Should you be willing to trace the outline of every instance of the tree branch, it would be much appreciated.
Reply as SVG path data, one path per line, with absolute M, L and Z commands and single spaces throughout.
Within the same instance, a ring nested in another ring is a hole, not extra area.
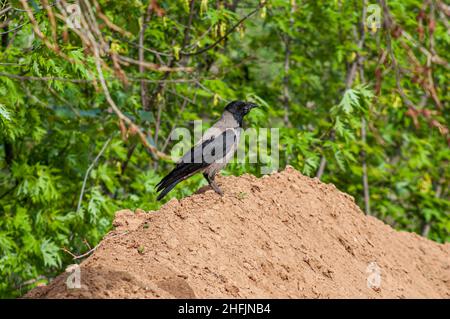
M 213 43 L 202 49 L 200 49 L 194 52 L 180 52 L 180 55 L 189 56 L 198 55 L 203 53 L 213 48 L 218 45 L 221 41 L 225 39 L 241 24 L 266 5 L 266 1 L 259 3 L 258 7 L 246 15 L 242 18 L 226 32 L 223 36 L 218 39 Z
M 108 139 L 104 144 L 102 148 L 86 171 L 81 190 L 77 206 L 76 212 L 80 211 L 82 201 L 84 194 L 85 189 L 87 180 L 91 171 L 94 167 L 98 161 L 99 159 L 103 154 L 112 139 L 112 136 L 108 138 Z

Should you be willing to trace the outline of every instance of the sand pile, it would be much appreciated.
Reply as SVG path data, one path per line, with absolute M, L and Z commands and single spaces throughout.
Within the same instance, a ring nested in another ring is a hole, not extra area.
M 80 288 L 68 289 L 66 283 L 68 272 L 58 276 L 47 286 L 34 289 L 26 297 L 53 298 L 65 297 L 70 298 L 211 298 L 215 297 L 270 298 L 375 298 L 450 297 L 450 244 L 438 244 L 414 234 L 397 231 L 375 218 L 365 216 L 354 202 L 352 197 L 337 190 L 334 186 L 303 176 L 291 167 L 283 171 L 260 179 L 249 175 L 237 177 L 217 177 L 218 182 L 226 194 L 221 198 L 207 187 L 197 194 L 181 200 L 172 199 L 158 211 L 144 212 L 118 211 L 114 223 L 115 229 L 107 235 L 96 251 L 80 264 Z

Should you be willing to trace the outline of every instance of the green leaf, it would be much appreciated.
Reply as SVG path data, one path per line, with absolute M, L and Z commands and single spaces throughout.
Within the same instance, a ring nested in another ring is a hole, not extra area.
M 11 121 L 11 117 L 9 112 L 7 111 L 6 107 L 2 104 L 0 104 L 0 119 L 3 121 Z
M 59 248 L 50 239 L 46 239 L 42 242 L 40 247 L 45 267 L 60 267 L 62 262 L 60 257 L 59 254 Z

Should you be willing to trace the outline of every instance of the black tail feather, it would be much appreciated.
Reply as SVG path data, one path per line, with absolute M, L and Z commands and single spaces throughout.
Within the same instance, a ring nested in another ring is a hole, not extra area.
M 181 181 L 177 181 L 164 188 L 163 191 L 157 196 L 157 200 L 159 201 L 164 198 L 167 194 L 168 193 Z
M 156 185 L 157 189 L 157 192 L 161 192 L 157 198 L 158 201 L 162 199 L 169 192 L 180 182 L 196 173 L 203 167 L 202 163 L 180 163 L 166 176 Z
M 183 164 L 178 166 L 174 169 L 157 184 L 157 190 L 158 192 L 167 187 L 177 180 L 182 178 L 192 172 L 196 170 L 197 169 L 190 164 Z

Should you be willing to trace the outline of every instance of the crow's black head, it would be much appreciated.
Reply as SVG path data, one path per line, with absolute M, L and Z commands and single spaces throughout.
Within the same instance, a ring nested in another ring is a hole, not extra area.
M 237 101 L 233 101 L 228 104 L 225 108 L 225 110 L 231 113 L 239 124 L 242 125 L 242 121 L 243 117 L 249 113 L 252 108 L 257 107 L 257 105 L 253 103 L 249 102 Z

